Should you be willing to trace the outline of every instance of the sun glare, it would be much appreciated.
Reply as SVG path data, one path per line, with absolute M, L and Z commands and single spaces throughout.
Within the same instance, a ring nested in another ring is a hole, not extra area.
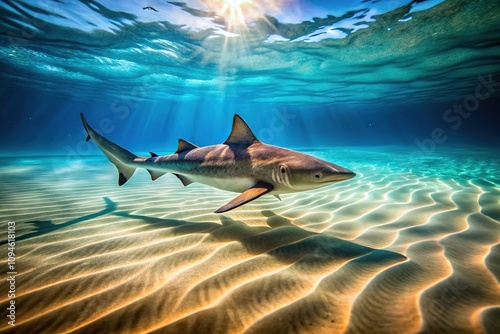
M 232 32 L 247 28 L 247 26 L 250 22 L 265 18 L 266 15 L 272 15 L 275 13 L 280 12 L 285 3 L 292 0 L 202 0 L 206 8 L 216 12 L 218 16 L 224 19 L 228 31 Z
M 239 26 L 245 26 L 245 13 L 246 7 L 250 5 L 252 1 L 250 0 L 224 0 L 223 6 L 221 10 L 221 14 L 226 18 L 228 24 L 228 28 L 231 30 Z
M 226 7 L 227 6 L 232 8 L 236 8 L 239 7 L 245 3 L 248 3 L 252 1 L 250 0 L 225 0 L 224 2 Z

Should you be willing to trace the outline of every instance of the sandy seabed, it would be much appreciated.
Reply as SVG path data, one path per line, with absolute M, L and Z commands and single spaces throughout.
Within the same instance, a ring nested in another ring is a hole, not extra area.
M 118 187 L 114 167 L 107 162 L 75 161 L 59 164 L 55 159 L 26 158 L 1 166 L 0 245 L 3 249 L 0 264 L 4 275 L 7 271 L 7 222 L 16 221 L 16 327 L 10 327 L 4 313 L 9 304 L 7 284 L 2 283 L 0 331 L 7 333 L 417 333 L 500 333 L 500 188 L 492 180 L 441 178 L 404 171 L 388 173 L 369 166 L 358 166 L 356 178 L 314 191 L 282 196 L 281 202 L 273 197 L 264 197 L 228 213 L 219 215 L 211 213 L 236 195 L 196 184 L 185 187 L 170 174 L 152 183 L 146 171 L 139 171 L 124 187 Z

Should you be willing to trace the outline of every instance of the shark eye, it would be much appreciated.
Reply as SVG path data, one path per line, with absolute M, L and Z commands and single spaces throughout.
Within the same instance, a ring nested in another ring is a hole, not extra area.
M 286 173 L 286 169 L 285 166 L 280 166 L 280 172 L 282 173 Z
M 316 173 L 314 173 L 313 176 L 315 179 L 320 179 L 322 176 L 322 174 L 318 172 Z

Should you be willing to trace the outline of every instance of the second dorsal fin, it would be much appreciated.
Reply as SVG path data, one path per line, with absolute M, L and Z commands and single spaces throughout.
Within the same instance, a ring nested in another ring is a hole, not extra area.
M 189 142 L 182 139 L 179 139 L 178 142 L 178 148 L 176 152 L 174 153 L 179 153 L 191 150 L 196 148 L 199 147 Z
M 245 145 L 249 146 L 256 142 L 260 142 L 259 141 L 245 122 L 239 115 L 235 114 L 233 121 L 233 125 L 231 133 L 227 139 L 224 144 L 230 145 L 228 144 L 238 145 Z

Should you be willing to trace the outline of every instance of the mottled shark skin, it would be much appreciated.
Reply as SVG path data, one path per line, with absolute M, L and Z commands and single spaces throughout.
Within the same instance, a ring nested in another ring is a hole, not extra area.
M 243 119 L 238 115 L 234 116 L 232 131 L 227 140 L 223 144 L 200 147 L 179 138 L 178 149 L 174 154 L 163 156 L 151 153 L 151 157 L 139 157 L 108 140 L 94 130 L 87 122 L 85 118 L 81 113 L 82 120 L 88 135 L 87 140 L 92 139 L 113 164 L 117 167 L 119 174 L 119 186 L 125 184 L 131 177 L 137 168 L 146 168 L 154 180 L 167 173 L 172 173 L 178 177 L 185 186 L 197 182 L 223 190 L 242 193 L 231 201 L 215 211 L 215 213 L 227 212 L 266 194 L 273 195 L 280 199 L 279 194 L 293 193 L 318 188 L 354 177 L 355 173 L 342 167 L 300 152 L 265 144 L 258 140 Z

